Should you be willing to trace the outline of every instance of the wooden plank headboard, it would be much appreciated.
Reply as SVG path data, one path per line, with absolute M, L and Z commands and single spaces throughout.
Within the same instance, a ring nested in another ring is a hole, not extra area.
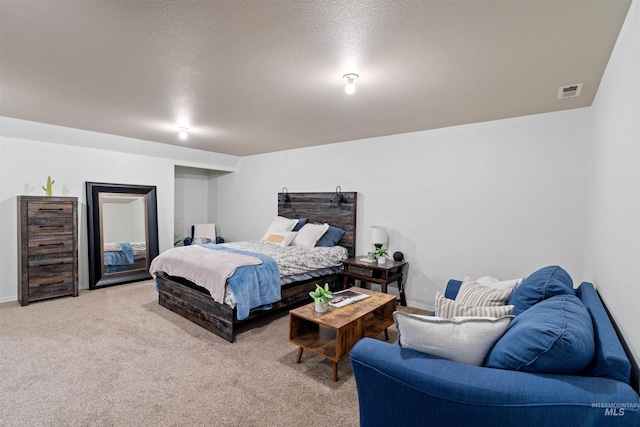
M 331 200 L 333 192 L 318 192 L 316 193 L 288 193 L 289 197 L 289 202 L 281 202 L 283 194 L 278 192 L 278 215 L 290 218 L 308 218 L 308 222 L 318 222 L 325 223 L 344 229 L 345 233 L 338 244 L 343 247 L 347 248 L 350 257 L 355 256 L 356 234 L 357 192 L 342 192 L 343 198 L 343 202 L 339 203 Z

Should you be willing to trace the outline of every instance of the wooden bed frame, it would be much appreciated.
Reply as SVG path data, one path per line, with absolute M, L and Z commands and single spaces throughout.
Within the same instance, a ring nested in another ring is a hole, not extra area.
M 281 286 L 281 300 L 273 304 L 272 310 L 252 312 L 249 317 L 241 321 L 237 320 L 236 310 L 225 304 L 216 303 L 206 290 L 183 278 L 169 276 L 163 272 L 157 272 L 157 286 L 159 294 L 159 304 L 233 343 L 237 326 L 278 310 L 293 307 L 305 302 L 310 302 L 309 292 L 315 289 L 316 283 L 323 284 L 327 282 L 333 291 L 342 287 L 343 274 L 334 274 Z M 290 218 L 308 218 L 309 222 L 325 222 L 344 229 L 345 233 L 338 245 L 346 247 L 350 257 L 355 256 L 356 229 L 357 192 L 342 192 L 342 202 L 337 201 L 335 193 L 288 193 L 289 200 L 285 201 L 282 193 L 278 193 L 278 215 Z

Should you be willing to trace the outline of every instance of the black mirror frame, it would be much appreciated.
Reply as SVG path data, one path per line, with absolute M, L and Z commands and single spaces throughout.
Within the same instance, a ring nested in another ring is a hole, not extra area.
M 147 270 L 103 276 L 102 271 L 103 258 L 101 248 L 101 238 L 99 193 L 114 193 L 143 195 L 146 199 L 147 231 L 148 239 L 148 265 L 159 254 L 157 209 L 156 186 L 118 184 L 108 183 L 86 182 L 87 219 L 88 231 L 89 273 L 89 288 L 92 289 L 143 280 L 153 278 Z

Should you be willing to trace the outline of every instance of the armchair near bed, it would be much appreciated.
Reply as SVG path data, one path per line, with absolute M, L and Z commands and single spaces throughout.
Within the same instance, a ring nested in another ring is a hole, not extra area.
M 218 244 L 226 242 L 222 236 L 218 236 L 216 232 L 216 228 L 215 224 L 196 224 L 191 226 L 191 237 L 186 237 L 183 241 L 183 245 L 188 246 L 192 244 L 202 244 L 213 243 Z
M 403 336 L 414 331 L 396 322 L 399 332 L 399 343 L 393 344 L 365 338 L 354 347 L 350 355 L 358 392 L 361 426 L 403 425 L 474 426 L 514 425 L 519 427 L 534 426 L 640 426 L 640 399 L 632 387 L 630 359 L 626 355 L 601 299 L 591 283 L 583 283 L 575 290 L 568 275 L 559 266 L 549 266 L 531 275 L 516 288 L 507 304 L 514 305 L 515 318 L 487 349 L 486 355 L 480 355 L 478 363 L 464 363 L 411 348 Z M 461 286 L 461 281 L 450 280 L 444 297 L 455 300 Z M 429 346 L 451 350 L 454 333 L 434 343 L 432 339 Z M 416 317 L 412 321 L 415 328 L 419 322 L 428 323 L 434 332 L 440 318 Z M 459 357 L 466 357 L 473 349 L 465 346 Z M 430 340 L 430 334 L 423 334 L 424 341 Z

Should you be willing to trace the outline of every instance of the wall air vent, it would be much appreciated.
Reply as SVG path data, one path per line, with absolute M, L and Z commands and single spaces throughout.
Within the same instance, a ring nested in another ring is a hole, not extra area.
M 580 84 L 575 84 L 564 86 L 559 87 L 558 92 L 558 99 L 576 97 L 580 95 L 583 83 L 578 83 Z

